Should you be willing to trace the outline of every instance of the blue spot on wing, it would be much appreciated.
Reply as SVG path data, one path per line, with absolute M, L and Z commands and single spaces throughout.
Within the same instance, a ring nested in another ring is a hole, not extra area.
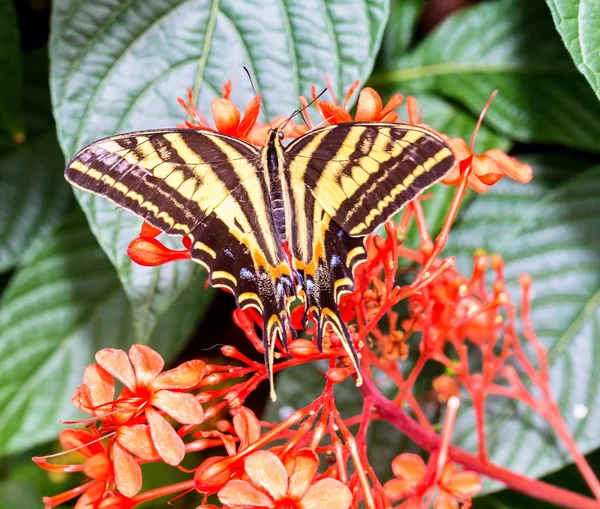
M 250 270 L 246 268 L 242 268 L 240 271 L 240 276 L 242 279 L 249 280 L 255 279 L 255 274 Z
M 341 260 L 339 256 L 335 254 L 333 254 L 331 258 L 331 267 L 334 268 L 340 264 Z
M 227 248 L 223 250 L 226 255 L 231 258 L 234 258 L 234 254 L 233 253 L 230 249 Z

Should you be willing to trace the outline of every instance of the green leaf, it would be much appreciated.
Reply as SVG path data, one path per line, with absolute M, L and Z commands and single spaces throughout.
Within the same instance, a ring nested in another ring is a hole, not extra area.
M 370 82 L 377 88 L 388 88 L 392 91 L 429 91 L 460 102 L 475 114 L 479 113 L 492 91 L 497 88 L 499 92 L 486 117 L 486 123 L 512 139 L 533 142 L 555 142 L 578 148 L 597 152 L 600 148 L 597 142 L 600 132 L 600 104 L 585 80 L 577 70 L 554 28 L 551 17 L 542 0 L 498 0 L 479 4 L 462 10 L 449 18 L 436 29 L 408 55 L 399 57 L 396 63 L 373 75 Z
M 384 66 L 388 63 L 393 62 L 404 52 L 407 50 L 413 38 L 418 22 L 423 10 L 424 4 L 424 0 L 393 0 L 391 6 L 389 20 L 385 30 L 378 59 L 378 63 Z
M 50 105 L 50 96 L 48 84 L 48 62 L 44 49 L 24 54 L 25 87 L 24 92 L 28 98 L 25 108 L 26 117 L 24 138 L 17 143 L 7 137 L 0 137 L 0 272 L 27 262 L 33 252 L 44 243 L 46 237 L 62 220 L 71 202 L 71 192 L 63 177 L 64 159 L 57 141 Z
M 23 131 L 23 121 L 21 108 L 22 104 L 22 90 L 23 82 L 20 43 L 20 37 L 14 1 L 6 1 L 0 2 L 0 65 L 3 75 L 0 81 L 0 129 L 7 131 L 14 138 L 21 138 Z
M 345 0 L 334 0 L 325 2 L 288 0 L 261 6 L 246 2 L 207 0 L 160 0 L 153 2 L 111 0 L 99 3 L 95 0 L 65 0 L 53 4 L 51 49 L 53 102 L 63 151 L 69 156 L 86 144 L 101 137 L 126 131 L 173 126 L 186 118 L 175 100 L 188 86 L 198 89 L 198 105 L 206 113 L 210 113 L 210 103 L 228 78 L 234 81 L 232 100 L 242 108 L 254 94 L 242 66 L 248 66 L 254 77 L 256 87 L 263 93 L 265 109 L 271 118 L 278 114 L 290 114 L 298 105 L 298 94 L 309 94 L 311 83 L 322 84 L 326 72 L 339 93 L 357 78 L 365 79 L 370 72 L 387 17 L 387 0 L 362 0 L 349 9 Z M 140 220 L 103 199 L 77 193 L 95 235 L 113 263 L 136 312 L 136 328 L 138 339 L 145 339 L 161 314 L 181 290 L 187 286 L 196 268 L 189 262 L 151 269 L 133 265 L 124 252 L 128 243 L 139 234 Z
M 546 0 L 552 14 L 556 27 L 562 38 L 564 43 L 580 72 L 586 77 L 599 99 L 600 97 L 600 54 L 598 50 L 598 33 L 600 33 L 600 5 L 594 0 Z
M 0 454 L 13 453 L 54 437 L 61 428 L 60 421 L 81 417 L 70 404 L 70 396 L 80 383 L 84 367 L 93 361 L 94 352 L 105 347 L 128 348 L 133 341 L 132 313 L 130 305 L 112 266 L 90 232 L 83 215 L 77 210 L 25 267 L 18 271 L 0 299 Z M 196 280 L 173 304 L 172 312 L 165 313 L 149 342 L 168 360 L 182 347 L 210 298 L 201 280 Z
M 600 344 L 597 340 L 600 327 L 600 252 L 596 233 L 600 227 L 600 204 L 596 198 L 600 189 L 600 165 L 585 169 L 587 162 L 570 157 L 538 156 L 523 159 L 534 167 L 534 181 L 525 186 L 507 180 L 494 187 L 489 193 L 474 200 L 451 235 L 449 254 L 458 255 L 458 266 L 468 273 L 471 265 L 469 258 L 475 247 L 481 247 L 490 252 L 498 252 L 504 257 L 509 288 L 516 303 L 520 302 L 516 281 L 519 274 L 528 272 L 533 278 L 532 320 L 540 339 L 548 349 L 553 391 L 568 425 L 583 452 L 594 450 L 600 443 L 597 427 L 600 411 L 597 403 L 600 397 Z M 506 467 L 529 476 L 538 477 L 568 464 L 571 460 L 547 423 L 526 408 L 501 398 L 490 398 L 487 407 L 487 433 L 491 460 Z M 472 410 L 465 404 L 458 418 L 453 443 L 469 450 L 477 449 Z

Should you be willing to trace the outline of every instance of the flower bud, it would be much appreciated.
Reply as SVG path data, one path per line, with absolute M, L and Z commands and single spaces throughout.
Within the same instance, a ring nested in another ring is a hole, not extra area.
M 314 343 L 308 340 L 304 339 L 296 339 L 289 344 L 288 349 L 291 355 L 296 358 L 302 359 L 306 359 L 320 354 L 319 353 L 318 349 Z
M 233 472 L 233 460 L 228 457 L 220 457 L 211 457 L 204 461 L 196 470 L 194 477 L 196 490 L 202 493 L 216 493 L 220 488 L 226 484 Z

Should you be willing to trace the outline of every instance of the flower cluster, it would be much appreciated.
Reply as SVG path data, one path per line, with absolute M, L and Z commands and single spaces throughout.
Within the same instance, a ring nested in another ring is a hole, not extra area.
M 341 314 L 358 341 L 363 341 L 361 367 L 364 383 L 357 393 L 363 408 L 355 415 L 343 415 L 336 404 L 335 387 L 356 372 L 337 336 L 331 331 L 321 352 L 310 339 L 315 331 L 308 326 L 303 336 L 277 348 L 274 372 L 320 360 L 324 389 L 312 402 L 276 422 L 260 421 L 245 404 L 249 396 L 268 378 L 265 366 L 246 357 L 234 347 L 223 346 L 224 365 L 210 365 L 193 360 L 165 372 L 162 358 L 151 348 L 135 344 L 128 353 L 113 349 L 101 350 L 85 372 L 83 383 L 77 390 L 72 402 L 88 416 L 85 429 L 65 430 L 59 436 L 62 447 L 80 456 L 75 464 L 54 463 L 53 456 L 34 460 L 46 470 L 83 473 L 87 479 L 75 489 L 43 500 L 49 509 L 78 497 L 76 509 L 128 508 L 162 497 L 178 497 L 194 490 L 201 498 L 199 509 L 233 508 L 304 509 L 406 508 L 467 509 L 486 475 L 513 488 L 568 507 L 597 508 L 595 501 L 505 470 L 489 462 L 486 441 L 486 398 L 493 394 L 523 403 L 547 419 L 569 451 L 599 501 L 600 484 L 581 455 L 563 420 L 551 392 L 546 353 L 534 333 L 529 314 L 532 282 L 526 275 L 521 278 L 522 297 L 520 316 L 507 291 L 502 258 L 477 251 L 470 275 L 454 269 L 454 258 L 441 256 L 467 187 L 483 192 L 504 176 L 526 183 L 531 177 L 531 168 L 496 150 L 474 155 L 472 143 L 444 136 L 455 154 L 457 163 L 444 181 L 456 190 L 440 233 L 432 239 L 419 198 L 408 205 L 398 219 L 385 222 L 385 236 L 371 235 L 364 241 L 369 258 L 355 270 L 355 291 L 342 297 Z M 359 85 L 354 83 L 343 102 L 320 100 L 313 87 L 313 102 L 323 122 L 314 125 L 305 110 L 306 125 L 287 124 L 284 136 L 293 138 L 321 125 L 355 120 L 365 122 L 396 122 L 404 98 L 397 93 L 386 105 L 372 88 L 361 90 L 353 117 L 349 111 L 350 98 Z M 260 146 L 265 141 L 269 126 L 257 125 L 261 96 L 251 99 L 242 115 L 230 100 L 231 82 L 211 105 L 214 126 L 196 109 L 191 92 L 187 102 L 180 100 L 190 117 L 183 127 L 216 130 Z M 387 420 L 423 450 L 423 456 L 405 452 L 393 460 L 391 481 L 376 477 L 367 441 L 369 426 L 376 420 Z M 127 251 L 134 261 L 148 266 L 189 258 L 189 239 L 183 239 L 184 250 L 170 250 L 157 239 L 160 232 L 146 223 Z M 459 399 L 468 398 L 474 408 L 479 448 L 476 456 L 450 445 Z M 179 468 L 184 456 L 189 456 L 190 480 L 142 492 L 143 465 L 157 461 Z M 232 318 L 255 347 L 262 347 L 257 331 L 263 324 L 257 312 L 236 310 Z M 431 392 L 422 396 L 413 389 L 430 361 L 445 368 L 445 373 L 431 381 Z M 447 411 L 441 434 L 423 407 L 436 399 Z M 396 388 L 392 400 L 381 394 L 373 379 L 375 369 Z M 415 98 L 406 98 L 409 123 L 422 124 Z M 404 246 L 409 228 L 415 228 L 419 235 L 418 246 Z M 291 323 L 301 330 L 301 307 L 292 312 Z M 408 371 L 402 361 L 411 355 L 417 360 Z M 412 278 L 405 286 L 397 283 L 399 273 Z M 481 361 L 477 367 L 468 362 L 474 352 Z M 404 301 L 404 313 L 397 304 Z

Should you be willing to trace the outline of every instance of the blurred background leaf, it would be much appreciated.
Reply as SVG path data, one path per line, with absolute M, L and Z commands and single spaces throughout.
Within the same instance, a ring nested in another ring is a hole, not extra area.
M 0 81 L 0 130 L 18 142 L 23 137 L 23 118 L 21 109 L 23 93 L 23 82 L 19 31 L 15 5 L 11 0 L 2 0 L 0 4 L 0 67 L 3 75 Z
M 546 0 L 551 12 L 557 29 L 560 34 L 567 49 L 580 72 L 585 76 L 595 93 L 600 99 L 600 52 L 598 48 L 598 35 L 600 31 L 600 4 L 594 0 Z
M 23 53 L 24 84 L 20 91 L 27 99 L 24 105 L 25 121 L 21 137 L 16 140 L 4 134 L 0 134 L 0 247 L 0 272 L 26 263 L 37 248 L 43 244 L 46 238 L 61 222 L 72 200 L 70 187 L 63 179 L 64 159 L 57 141 L 51 109 L 48 81 L 48 61 L 45 48 Z
M 596 152 L 600 151 L 600 104 L 583 76 L 579 73 L 556 32 L 549 12 L 543 0 L 500 0 L 481 3 L 461 10 L 448 18 L 428 35 L 409 54 L 400 53 L 395 62 L 386 62 L 371 76 L 370 84 L 379 89 L 386 89 L 390 92 L 417 93 L 432 92 L 461 104 L 477 116 L 494 88 L 500 91 L 486 115 L 486 123 L 512 139 L 529 142 L 559 143 L 570 147 Z
M 16 273 L 0 300 L 0 454 L 15 453 L 56 437 L 64 421 L 85 417 L 71 405 L 70 399 L 75 389 L 81 383 L 84 367 L 92 361 L 95 351 L 108 347 L 129 348 L 133 335 L 131 307 L 113 268 L 91 233 L 81 211 L 75 210 L 57 232 L 47 239 L 45 245 L 26 266 Z M 167 362 L 178 353 L 205 309 L 210 293 L 206 292 L 201 280 L 195 280 L 173 303 L 175 320 L 167 315 L 155 328 L 148 344 L 160 351 Z

